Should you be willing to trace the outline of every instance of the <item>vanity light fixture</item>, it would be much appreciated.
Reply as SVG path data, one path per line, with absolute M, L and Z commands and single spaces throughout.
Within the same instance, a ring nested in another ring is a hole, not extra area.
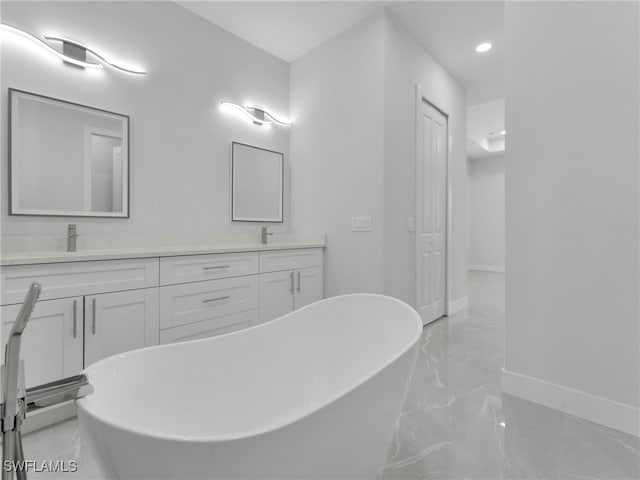
M 487 52 L 488 51 L 492 48 L 492 44 L 487 42 L 486 43 L 482 43 L 476 46 L 476 52 L 481 53 Z
M 261 125 L 265 125 L 276 124 L 282 126 L 291 126 L 292 124 L 276 117 L 265 109 L 255 105 L 249 105 L 245 107 L 231 102 L 224 101 L 220 104 L 226 107 L 230 107 L 242 112 L 252 121 L 256 124 Z
M 124 67 L 106 59 L 105 57 L 89 47 L 79 42 L 63 37 L 44 35 L 45 40 L 61 42 L 63 47 L 63 52 L 73 52 L 74 57 L 77 54 L 82 57 L 86 57 L 87 52 L 91 54 L 101 61 L 104 64 L 108 65 L 113 68 L 129 74 L 143 75 L 147 74 L 145 70 L 130 67 L 128 68 Z
M 63 60 L 63 62 L 82 68 L 100 69 L 105 64 L 115 69 L 132 74 L 143 75 L 147 72 L 141 69 L 127 68 L 123 67 L 109 60 L 89 47 L 78 42 L 62 37 L 45 35 L 44 39 L 50 41 L 57 41 L 62 43 L 62 52 L 51 46 L 50 44 L 36 36 L 18 27 L 4 23 L 0 23 L 1 30 L 13 33 L 36 43 L 50 53 Z M 90 62 L 86 60 L 86 56 L 88 52 L 103 63 Z

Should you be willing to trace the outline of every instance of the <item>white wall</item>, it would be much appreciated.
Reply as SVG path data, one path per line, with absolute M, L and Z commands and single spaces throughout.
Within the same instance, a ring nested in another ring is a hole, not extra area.
M 295 125 L 291 139 L 294 224 L 300 230 L 325 231 L 329 241 L 326 256 L 326 294 L 331 295 L 355 292 L 383 292 L 414 303 L 415 299 L 415 234 L 407 231 L 407 218 L 415 215 L 415 84 L 420 83 L 434 103 L 451 115 L 450 124 L 454 140 L 451 152 L 454 182 L 453 197 L 453 300 L 466 297 L 466 260 L 468 235 L 465 115 L 465 91 L 388 12 L 384 11 L 367 19 L 291 64 L 291 111 Z M 372 216 L 372 232 L 351 232 L 351 216 Z
M 451 140 L 449 151 L 452 219 L 452 264 L 450 268 L 451 299 L 459 305 L 466 303 L 466 272 L 468 249 L 468 181 L 466 154 L 466 91 L 456 80 L 395 18 L 390 12 L 385 17 L 385 138 L 385 173 L 384 196 L 385 200 L 384 273 L 384 292 L 414 304 L 416 291 L 415 282 L 416 271 L 415 242 L 415 233 L 408 232 L 407 223 L 408 217 L 415 217 L 415 141 L 416 83 L 421 85 L 426 98 L 449 116 L 449 132 Z
M 637 2 L 507 2 L 505 7 L 507 153 L 506 158 L 506 354 L 503 390 L 631 433 L 639 434 L 640 376 L 639 245 L 640 159 L 639 65 L 640 11 Z
M 257 226 L 232 225 L 230 221 L 229 190 L 230 142 L 234 140 L 283 152 L 288 165 L 289 128 L 260 128 L 219 108 L 221 99 L 241 103 L 251 101 L 265 105 L 284 117 L 288 115 L 289 89 L 289 65 L 208 22 L 171 2 L 2 2 L 2 21 L 17 25 L 37 35 L 53 32 L 79 40 L 126 62 L 140 64 L 148 70 L 147 76 L 131 76 L 107 68 L 98 72 L 83 71 L 63 64 L 39 48 L 3 35 L 0 82 L 3 126 L 7 118 L 7 86 L 130 115 L 131 153 L 131 219 L 102 219 L 23 217 L 7 217 L 7 195 L 2 194 L 2 234 L 64 234 L 67 222 L 77 223 L 81 234 L 99 234 L 257 232 Z M 285 223 L 280 229 L 289 228 L 289 174 L 286 170 Z M 2 149 L 2 192 L 7 188 L 7 151 Z M 2 144 L 6 145 L 7 128 L 2 128 Z
M 469 269 L 496 271 L 504 271 L 505 265 L 505 161 L 503 155 L 469 160 L 470 202 Z
M 291 64 L 291 114 L 295 126 L 292 130 L 291 143 L 294 227 L 304 231 L 323 231 L 327 234 L 328 246 L 325 257 L 325 295 L 330 296 L 345 293 L 383 291 L 383 187 L 384 163 L 383 140 L 384 136 L 383 45 L 382 15 L 375 15 L 327 42 Z M 351 216 L 372 216 L 372 232 L 351 232 Z

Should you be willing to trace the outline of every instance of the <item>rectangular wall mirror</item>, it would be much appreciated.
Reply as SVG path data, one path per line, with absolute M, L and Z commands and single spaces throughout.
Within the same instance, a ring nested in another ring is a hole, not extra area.
M 92 217 L 129 217 L 129 116 L 119 114 L 9 88 L 9 168 L 10 174 L 9 215 L 87 216 Z
M 232 141 L 231 177 L 232 189 L 232 221 L 263 222 L 283 223 L 283 185 L 284 157 L 281 153 Z

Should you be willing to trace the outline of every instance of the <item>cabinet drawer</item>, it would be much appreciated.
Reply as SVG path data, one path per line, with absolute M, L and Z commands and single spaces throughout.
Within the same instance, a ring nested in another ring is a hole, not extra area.
M 31 282 L 39 282 L 42 286 L 41 300 L 110 292 L 158 286 L 159 282 L 159 263 L 157 258 L 114 260 L 64 263 L 10 266 L 0 267 L 2 284 L 1 293 L 1 304 L 13 304 L 22 302 Z
M 177 327 L 165 329 L 160 331 L 160 343 L 163 344 L 200 339 L 215 336 L 250 327 L 257 324 L 259 315 L 257 309 L 242 312 L 197 322 Z
M 250 276 L 160 287 L 160 328 L 164 329 L 203 321 L 231 314 L 258 308 L 259 300 L 259 281 L 257 275 Z
M 183 256 L 160 258 L 160 285 L 169 285 L 222 278 L 233 277 L 258 273 L 259 261 L 258 252 L 251 252 L 247 253 L 238 253 Z
M 287 270 L 291 269 L 321 266 L 323 253 L 321 248 L 313 248 L 309 249 L 284 250 L 274 251 L 266 251 L 260 252 L 260 271 L 263 273 Z

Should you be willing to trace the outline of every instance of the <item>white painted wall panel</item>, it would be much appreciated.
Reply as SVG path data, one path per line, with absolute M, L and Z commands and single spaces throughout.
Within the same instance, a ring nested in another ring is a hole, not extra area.
M 504 271 L 505 265 L 505 166 L 504 155 L 498 156 L 469 160 L 470 196 L 470 231 L 469 254 L 469 268 L 493 271 Z
M 639 160 L 640 156 L 639 67 L 640 11 L 637 2 L 507 2 L 505 7 L 506 45 L 506 120 L 508 133 L 506 159 L 506 371 L 609 402 L 609 409 L 636 410 L 635 420 L 627 416 L 628 431 L 637 430 L 640 389 L 639 233 L 640 203 Z M 569 397 L 554 400 L 549 392 L 549 403 L 559 409 L 572 411 Z M 518 393 L 527 397 L 527 389 Z
M 211 233 L 241 233 L 256 230 L 256 225 L 231 225 L 229 196 L 230 142 L 234 140 L 285 153 L 285 202 L 289 199 L 288 145 L 290 128 L 259 128 L 241 117 L 224 112 L 219 107 L 220 101 L 253 102 L 264 105 L 285 118 L 288 114 L 290 65 L 171 2 L 24 2 L 2 1 L 2 20 L 38 35 L 54 32 L 83 42 L 123 62 L 138 63 L 149 71 L 146 76 L 131 76 L 108 68 L 95 72 L 83 71 L 64 65 L 38 47 L 3 35 L 0 84 L 3 120 L 7 118 L 7 86 L 130 115 L 131 163 L 131 219 L 74 219 L 80 234 Z M 2 235 L 64 234 L 69 218 L 8 217 L 6 208 L 7 152 L 5 147 L 2 151 Z M 286 230 L 289 225 L 289 208 L 286 202 L 284 223 L 273 230 Z M 6 146 L 7 128 L 2 128 L 1 141 Z

